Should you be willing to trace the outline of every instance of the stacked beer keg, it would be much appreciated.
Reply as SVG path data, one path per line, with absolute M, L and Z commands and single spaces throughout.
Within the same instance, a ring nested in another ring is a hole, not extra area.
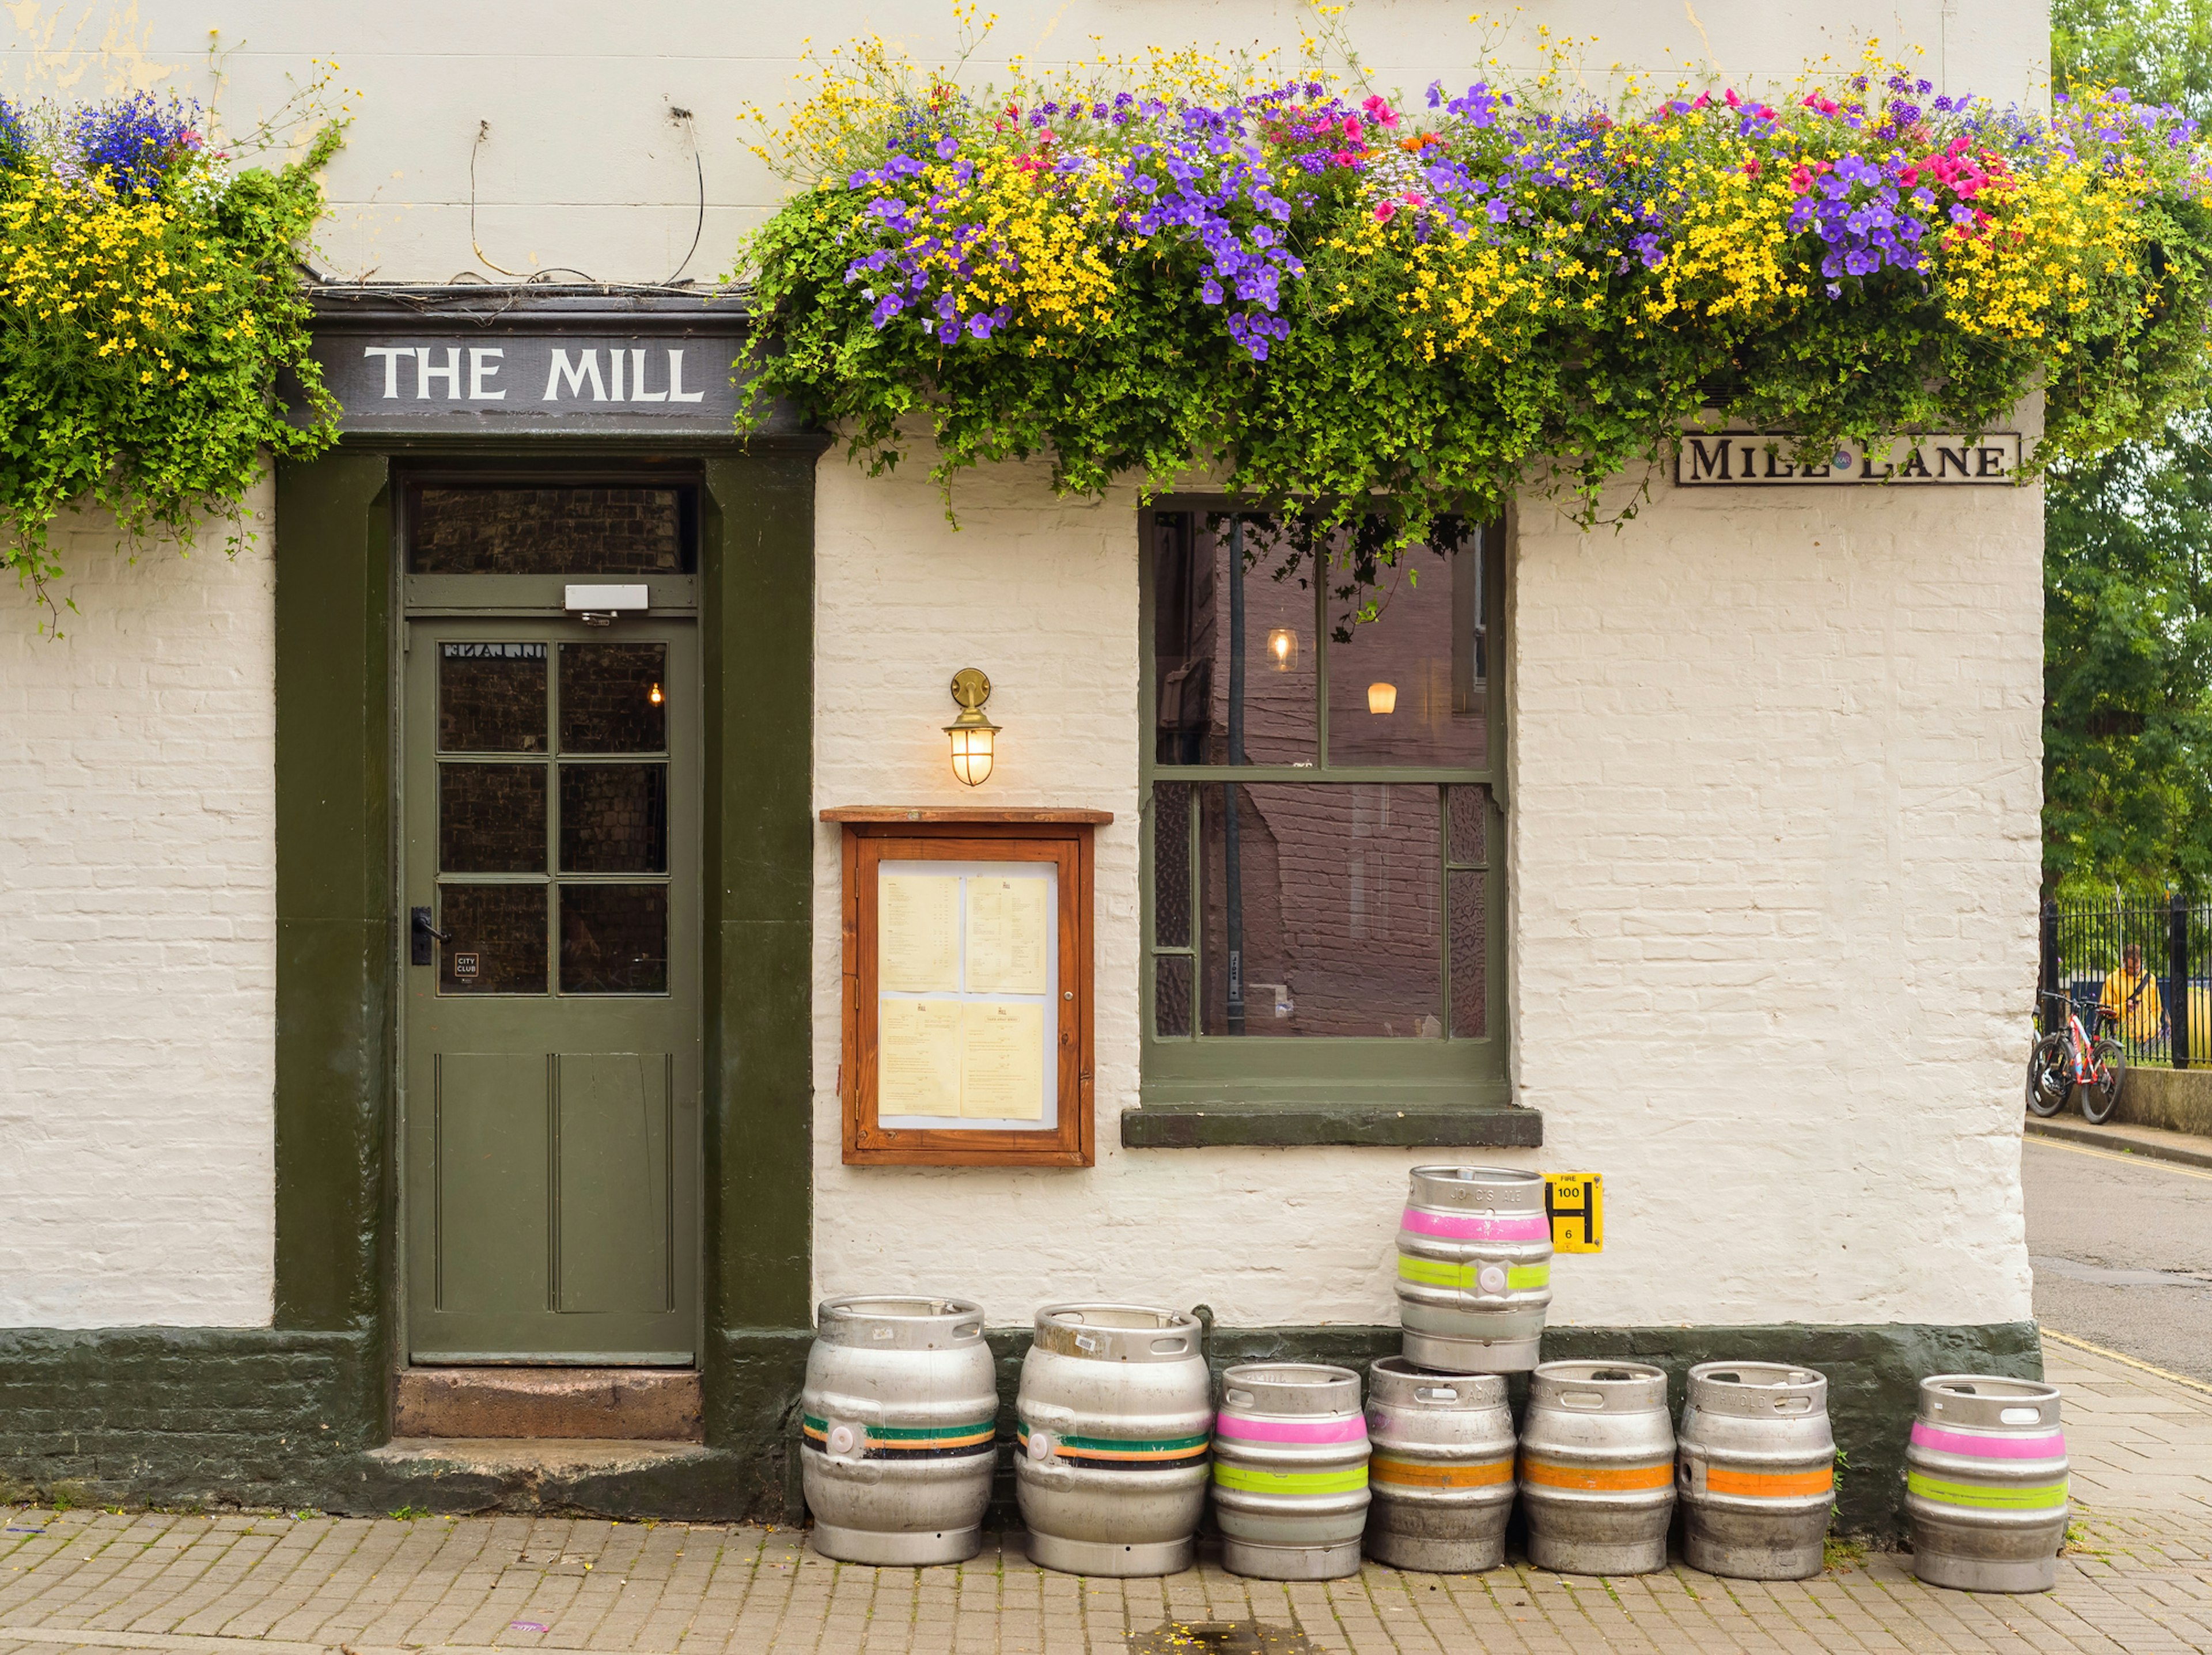
M 1405 1569 L 1462 1572 L 1496 1567 L 1503 1560 L 1504 1530 L 1516 1493 L 1526 1520 L 1529 1560 L 1540 1567 L 1583 1573 L 1639 1573 L 1665 1567 L 1668 1530 L 1678 1501 L 1684 1507 L 1687 1561 L 1713 1573 L 1755 1579 L 1802 1579 L 1819 1573 L 1832 1494 L 1834 1446 L 1826 1411 L 1826 1379 L 1809 1370 L 1769 1364 L 1707 1364 L 1692 1371 L 1678 1445 L 1662 1369 L 1632 1361 L 1540 1361 L 1540 1343 L 1550 1299 L 1551 1232 L 1540 1175 L 1504 1168 L 1431 1166 L 1413 1169 L 1396 1246 L 1404 1354 L 1373 1365 L 1368 1417 L 1372 1451 L 1368 1555 Z M 1516 1439 L 1504 1375 L 1530 1372 L 1527 1409 Z
M 1664 1568 L 1670 1522 L 1680 1504 L 1690 1567 L 1743 1579 L 1798 1579 L 1820 1573 L 1836 1455 L 1822 1373 L 1785 1362 L 1707 1362 L 1691 1368 L 1677 1434 L 1662 1368 L 1630 1361 L 1540 1361 L 1553 1252 L 1542 1176 L 1506 1168 L 1415 1167 L 1395 1245 L 1403 1353 L 1373 1362 L 1363 1411 L 1359 1375 L 1348 1368 L 1297 1361 L 1244 1362 L 1222 1373 L 1218 1412 L 1197 1317 L 1154 1306 L 1060 1304 L 1037 1311 L 1016 1402 L 1014 1482 L 1034 1561 L 1061 1572 L 1112 1576 L 1162 1575 L 1190 1567 L 1209 1492 L 1231 1572 L 1274 1580 L 1325 1580 L 1356 1573 L 1363 1555 L 1406 1571 L 1474 1573 L 1499 1567 L 1516 1496 L 1526 1518 L 1529 1561 L 1558 1572 L 1617 1575 Z M 957 1562 L 976 1555 L 995 1469 L 998 1395 L 980 1305 L 957 1299 L 866 1295 L 823 1302 L 802 1396 L 802 1472 L 817 1549 L 833 1559 L 880 1565 Z M 2067 1519 L 2067 1465 L 2056 1389 L 2016 1379 L 1941 1374 L 1924 1381 L 1909 1447 L 1906 1500 L 1918 1577 L 1933 1585 L 2006 1592 L 2050 1588 Z M 1506 1376 L 1528 1372 L 1528 1405 L 1516 1433 Z

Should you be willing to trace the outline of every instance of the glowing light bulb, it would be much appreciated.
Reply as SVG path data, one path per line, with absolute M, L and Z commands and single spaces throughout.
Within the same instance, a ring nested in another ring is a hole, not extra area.
M 1277 627 L 1267 634 L 1267 648 L 1269 663 L 1273 670 L 1288 672 L 1296 667 L 1298 654 L 1298 638 L 1294 630 L 1285 627 Z
M 1369 685 L 1367 694 L 1369 709 L 1371 715 L 1389 715 L 1394 713 L 1397 695 L 1396 685 L 1385 682 L 1377 682 Z
M 656 681 L 650 688 L 648 697 L 650 703 L 657 706 L 664 703 L 665 698 L 661 686 Z

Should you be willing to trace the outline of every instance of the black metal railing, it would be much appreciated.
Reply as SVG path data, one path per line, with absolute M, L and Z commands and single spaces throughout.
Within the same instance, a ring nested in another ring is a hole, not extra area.
M 2065 994 L 2089 1033 L 2108 1032 L 2123 1040 L 2130 1062 L 2155 1066 L 2212 1068 L 2212 904 L 2192 903 L 2178 893 L 2170 898 L 2043 904 L 2041 915 L 2039 984 L 2046 992 Z M 2057 1018 L 2056 1007 L 2039 1001 L 2038 1029 L 2047 1029 Z

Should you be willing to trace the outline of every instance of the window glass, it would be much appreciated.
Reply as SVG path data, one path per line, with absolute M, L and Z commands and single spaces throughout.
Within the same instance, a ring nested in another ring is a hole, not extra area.
M 690 490 L 679 487 L 553 487 L 422 484 L 414 487 L 409 533 L 410 569 L 418 574 L 634 575 L 685 574 L 693 567 Z
M 1194 514 L 1162 514 L 1155 521 L 1152 579 L 1156 761 L 1173 764 L 1313 764 L 1319 733 L 1315 639 L 1316 610 L 1310 559 L 1249 524 Z M 1241 740 L 1240 753 L 1231 755 L 1232 736 Z
M 1152 620 L 1154 746 L 1149 759 L 1151 1037 L 1159 1042 L 1268 1038 L 1494 1042 L 1489 966 L 1496 891 L 1490 789 L 1474 778 L 1495 759 L 1486 625 L 1497 613 L 1502 551 L 1497 526 L 1447 520 L 1425 545 L 1387 556 L 1391 531 L 1379 520 L 1325 536 L 1314 521 L 1165 510 L 1149 518 L 1144 562 Z M 1165 1044 L 1155 1053 L 1170 1085 L 1273 1086 L 1308 1085 L 1286 1051 L 1252 1052 L 1250 1074 L 1225 1078 L 1215 1058 L 1186 1068 Z M 1375 1077 L 1443 1072 L 1413 1056 Z M 1247 779 L 1233 772 L 1264 765 L 1274 773 Z
M 1334 1036 L 1441 1038 L 1443 1035 L 1442 842 L 1439 789 L 1432 785 L 1224 784 L 1200 786 L 1202 938 L 1200 1031 L 1206 1035 Z
M 1333 590 L 1328 660 L 1328 762 L 1333 765 L 1481 768 L 1487 764 L 1487 707 L 1480 624 L 1481 566 L 1480 536 L 1468 533 L 1456 552 L 1447 545 L 1407 548 L 1392 565 L 1380 566 L 1372 593 Z M 1376 610 L 1371 619 L 1358 618 L 1363 595 Z

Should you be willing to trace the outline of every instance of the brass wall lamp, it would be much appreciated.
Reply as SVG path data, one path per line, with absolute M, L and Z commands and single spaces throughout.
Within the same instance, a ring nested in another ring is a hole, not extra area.
M 994 757 L 994 738 L 1000 727 L 991 723 L 981 710 L 991 695 L 991 683 L 981 671 L 969 666 L 957 672 L 951 682 L 951 695 L 962 709 L 952 723 L 944 727 L 951 742 L 951 766 L 956 777 L 968 787 L 979 787 L 992 773 Z

